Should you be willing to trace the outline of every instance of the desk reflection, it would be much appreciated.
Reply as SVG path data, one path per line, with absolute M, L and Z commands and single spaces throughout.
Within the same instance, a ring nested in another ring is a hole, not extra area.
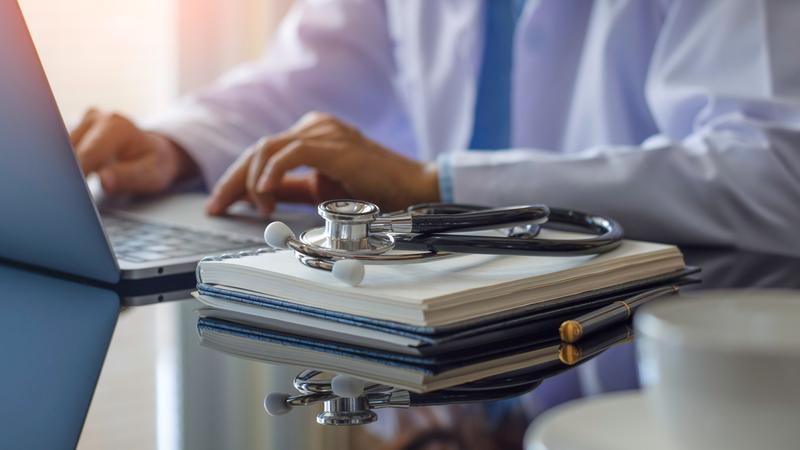
M 129 309 L 121 315 L 115 338 L 127 338 L 126 345 L 112 346 L 104 372 L 112 376 L 114 366 L 129 365 L 131 369 L 117 374 L 121 387 L 113 388 L 114 378 L 102 379 L 90 415 L 82 448 L 109 448 L 120 441 L 98 439 L 96 432 L 101 421 L 104 429 L 124 434 L 132 422 L 138 435 L 154 437 L 136 448 L 187 449 L 237 448 L 288 449 L 379 448 L 382 438 L 426 429 L 431 422 L 457 434 L 469 436 L 476 445 L 491 445 L 485 435 L 478 436 L 485 426 L 496 426 L 499 434 L 506 434 L 511 449 L 517 444 L 514 428 L 523 427 L 542 410 L 572 398 L 609 391 L 634 388 L 638 385 L 633 345 L 623 344 L 610 349 L 577 368 L 545 380 L 539 388 L 509 405 L 513 414 L 503 423 L 484 423 L 483 419 L 510 404 L 471 404 L 457 410 L 448 407 L 413 408 L 393 416 L 381 417 L 378 423 L 354 431 L 348 428 L 318 426 L 315 422 L 316 408 L 302 408 L 284 417 L 269 417 L 263 410 L 262 401 L 265 393 L 276 391 L 290 392 L 292 378 L 303 368 L 267 364 L 243 359 L 201 347 L 196 327 L 198 302 L 188 300 Z M 702 285 L 690 287 L 687 291 L 702 289 L 800 288 L 800 259 L 753 253 L 700 249 L 684 249 L 688 264 L 702 266 Z M 124 395 L 153 398 L 152 405 L 137 409 L 116 403 Z M 134 369 L 143 375 L 135 380 L 130 375 Z M 137 421 L 136 414 L 146 414 L 145 418 Z M 115 421 L 102 421 L 116 415 Z
M 45 448 L 50 449 L 73 448 L 77 442 L 116 322 L 120 304 L 118 296 L 111 291 L 45 276 L 0 264 L 0 341 L 2 345 L 2 368 L 0 372 L 0 448 L 7 449 Z

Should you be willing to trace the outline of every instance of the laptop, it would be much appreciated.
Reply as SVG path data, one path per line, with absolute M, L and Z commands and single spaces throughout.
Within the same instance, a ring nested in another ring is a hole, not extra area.
M 204 255 L 236 251 L 263 245 L 257 234 L 243 235 L 219 229 L 213 231 L 189 228 L 168 222 L 149 220 L 146 215 L 133 216 L 122 211 L 98 211 L 76 160 L 64 125 L 18 4 L 13 0 L 0 0 L 0 159 L 0 258 L 107 283 L 191 273 Z
M 0 339 L 3 343 L 3 368 L 0 372 L 0 448 L 8 450 L 19 449 L 73 449 L 77 444 L 115 326 L 120 308 L 119 297 L 112 291 L 26 271 L 0 264 L 0 284 L 2 291 L 0 298 Z

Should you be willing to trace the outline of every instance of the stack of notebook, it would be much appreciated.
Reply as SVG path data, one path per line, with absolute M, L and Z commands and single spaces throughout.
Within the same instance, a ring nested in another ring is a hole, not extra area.
M 558 326 L 562 321 L 660 285 L 679 283 L 689 272 L 678 249 L 674 246 L 626 240 L 618 249 L 598 256 L 554 257 L 466 255 L 422 264 L 368 266 L 363 284 L 357 287 L 345 285 L 326 272 L 302 266 L 291 251 L 264 252 L 218 261 L 205 261 L 199 264 L 197 298 L 206 305 L 199 322 L 200 335 L 213 346 L 250 342 L 258 345 L 239 345 L 242 355 L 325 370 L 342 371 L 359 367 L 357 376 L 387 382 L 395 373 L 397 385 L 416 391 L 436 389 L 530 366 L 557 346 Z

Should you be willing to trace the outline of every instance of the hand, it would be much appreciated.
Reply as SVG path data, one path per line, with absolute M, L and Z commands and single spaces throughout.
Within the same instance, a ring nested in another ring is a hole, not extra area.
M 70 139 L 85 176 L 97 171 L 104 190 L 111 194 L 127 193 L 132 194 L 152 194 L 165 191 L 177 181 L 195 175 L 198 170 L 195 164 L 186 153 L 166 137 L 141 130 L 127 118 L 115 113 L 103 113 L 91 108 L 84 116 L 81 122 L 70 134 Z
M 370 201 L 387 211 L 397 210 L 416 203 L 439 201 L 438 175 L 434 165 L 417 162 L 385 148 L 363 136 L 358 130 L 327 114 L 309 113 L 289 130 L 273 137 L 263 139 L 246 151 L 225 173 L 215 187 L 207 207 L 209 213 L 214 215 L 223 214 L 231 204 L 240 199 L 250 200 L 264 216 L 273 212 L 277 201 L 300 202 L 314 204 L 334 198 L 351 198 Z M 287 175 L 287 172 L 298 167 L 310 167 L 311 171 L 303 175 Z

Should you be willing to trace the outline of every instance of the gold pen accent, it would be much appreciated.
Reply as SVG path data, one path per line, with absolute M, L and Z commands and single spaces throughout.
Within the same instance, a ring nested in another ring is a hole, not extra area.
M 630 305 L 624 301 L 619 301 L 614 303 L 620 303 L 625 307 L 626 311 L 626 318 L 630 318 L 632 315 L 632 310 Z
M 562 363 L 570 366 L 575 364 L 581 361 L 582 357 L 582 353 L 580 348 L 574 345 L 570 344 L 565 344 L 560 348 L 559 355 L 559 359 Z
M 578 364 L 604 351 L 614 345 L 632 341 L 633 333 L 632 328 L 628 325 L 621 325 L 608 328 L 588 337 L 579 344 L 562 343 L 559 349 L 559 359 L 561 363 L 570 366 Z
M 583 328 L 580 322 L 573 320 L 567 320 L 562 323 L 559 328 L 559 332 L 560 338 L 563 342 L 572 343 L 578 341 L 581 337 L 583 333 Z

